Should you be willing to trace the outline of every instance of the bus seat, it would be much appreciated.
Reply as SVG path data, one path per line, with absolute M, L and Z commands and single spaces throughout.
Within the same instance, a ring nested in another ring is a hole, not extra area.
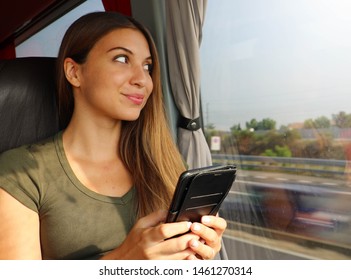
M 5 60 L 0 60 L 0 152 L 25 144 L 36 142 L 54 134 L 59 130 L 58 112 L 56 102 L 55 65 L 56 59 L 48 57 L 28 57 Z

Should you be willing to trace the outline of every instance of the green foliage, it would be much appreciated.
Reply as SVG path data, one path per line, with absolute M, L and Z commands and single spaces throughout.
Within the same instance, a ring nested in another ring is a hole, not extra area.
M 337 114 L 334 114 L 332 117 L 335 124 L 335 126 L 339 127 L 340 128 L 350 128 L 351 126 L 351 114 L 348 114 L 343 111 L 342 111 Z
M 252 119 L 246 123 L 246 129 L 242 129 L 240 124 L 236 124 L 231 127 L 229 132 L 216 130 L 213 124 L 206 126 L 205 131 L 206 140 L 210 143 L 211 136 L 221 136 L 221 149 L 220 153 L 250 155 L 261 155 L 273 157 L 293 157 L 314 158 L 337 159 L 345 159 L 345 151 L 342 143 L 338 141 L 334 141 L 332 135 L 328 129 L 333 125 L 342 128 L 351 128 L 351 115 L 344 112 L 340 112 L 334 115 L 332 121 L 326 117 L 322 116 L 315 119 L 308 119 L 304 121 L 304 129 L 313 129 L 313 139 L 302 139 L 300 130 L 291 128 L 287 126 L 281 126 L 279 130 L 275 129 L 276 122 L 268 118 L 259 121 Z
M 250 122 L 246 122 L 246 127 L 248 130 L 252 129 L 256 131 L 259 130 L 271 130 L 276 128 L 276 121 L 273 120 L 269 118 L 265 118 L 261 121 L 257 121 L 256 119 L 251 119 L 251 121 Z
M 284 146 L 278 146 L 278 144 L 275 148 L 276 153 L 278 157 L 291 157 L 292 155 L 292 153 L 290 149 L 288 148 L 290 147 Z
M 232 136 L 235 140 L 237 144 L 239 154 L 248 155 L 254 153 L 254 149 L 256 145 L 256 141 L 257 137 L 254 132 L 253 132 L 249 130 L 243 130 L 239 131 L 234 131 L 232 132 Z
M 292 152 L 290 151 L 289 147 L 285 146 L 282 146 L 276 145 L 274 149 L 275 150 L 270 149 L 266 149 L 262 154 L 263 156 L 276 157 L 290 157 L 292 156 Z
M 331 126 L 331 122 L 330 121 L 327 117 L 323 116 L 316 118 L 315 121 L 316 128 L 329 128 Z
M 307 129 L 313 129 L 314 127 L 314 123 L 313 119 L 308 119 L 304 121 L 304 128 Z
M 276 128 L 276 121 L 273 120 L 269 118 L 266 118 L 264 119 L 260 122 L 258 124 L 258 128 L 256 129 L 261 130 L 272 130 Z
M 243 130 L 241 128 L 241 125 L 239 124 L 235 125 L 233 125 L 230 129 L 231 132 L 239 131 Z
M 257 120 L 255 119 L 251 119 L 250 122 L 246 122 L 246 129 L 250 130 L 251 129 L 257 130 L 258 124 Z
M 266 149 L 264 153 L 262 153 L 262 156 L 275 157 L 278 155 L 271 149 Z
M 307 129 L 317 129 L 330 128 L 331 124 L 331 122 L 327 117 L 323 116 L 322 116 L 312 120 L 314 119 L 309 119 L 305 120 L 304 124 L 304 128 Z

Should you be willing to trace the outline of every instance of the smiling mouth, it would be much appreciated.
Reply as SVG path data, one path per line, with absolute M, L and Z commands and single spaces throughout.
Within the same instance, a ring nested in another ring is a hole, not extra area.
M 133 103 L 137 105 L 141 105 L 143 103 L 144 97 L 145 96 L 139 95 L 125 95 L 127 99 L 129 99 Z

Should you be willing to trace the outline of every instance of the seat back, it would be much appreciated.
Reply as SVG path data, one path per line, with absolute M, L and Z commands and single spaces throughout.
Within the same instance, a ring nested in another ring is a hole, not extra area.
M 0 60 L 0 152 L 22 145 L 36 142 L 54 134 L 59 130 L 59 121 L 56 100 L 55 67 L 56 59 L 47 57 L 30 57 L 26 58 L 19 58 L 8 60 Z

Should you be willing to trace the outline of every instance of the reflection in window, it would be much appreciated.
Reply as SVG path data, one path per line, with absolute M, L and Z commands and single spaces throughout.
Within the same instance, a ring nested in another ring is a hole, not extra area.
M 77 19 L 81 16 L 88 13 L 96 11 L 104 11 L 102 1 L 86 1 L 69 12 L 24 42 L 16 47 L 16 56 L 19 57 L 38 56 L 53 57 L 57 56 L 59 47 L 64 34 L 69 26 Z
M 237 180 L 222 210 L 222 214 L 228 221 L 225 243 L 230 258 L 249 259 L 351 259 L 351 191 L 351 110 L 350 106 L 351 78 L 351 5 L 350 1 L 314 0 L 285 1 L 261 0 L 244 1 L 222 0 L 220 6 L 213 0 L 208 0 L 201 50 L 203 115 L 206 136 L 211 147 L 214 163 L 235 163 L 239 170 Z

